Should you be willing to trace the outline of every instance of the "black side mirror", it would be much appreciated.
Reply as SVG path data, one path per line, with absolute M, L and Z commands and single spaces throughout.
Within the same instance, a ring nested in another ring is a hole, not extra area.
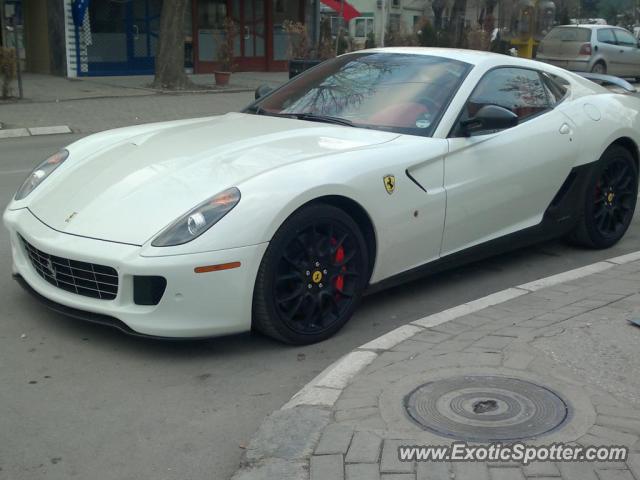
M 491 130 L 500 130 L 510 128 L 518 124 L 518 116 L 508 109 L 495 105 L 484 105 L 477 113 L 474 117 L 461 121 L 461 126 L 464 132 L 467 136 L 476 131 Z
M 266 95 L 271 92 L 273 88 L 265 84 L 263 84 L 256 89 L 254 95 L 256 100 Z

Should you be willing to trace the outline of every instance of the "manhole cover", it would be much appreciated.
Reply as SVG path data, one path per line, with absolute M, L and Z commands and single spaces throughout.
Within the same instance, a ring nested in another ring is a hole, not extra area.
M 492 376 L 463 376 L 424 384 L 405 397 L 405 407 L 412 420 L 425 429 L 448 437 L 470 441 L 495 441 L 518 440 L 540 436 L 555 429 L 565 422 L 569 413 L 569 406 L 559 395 L 547 388 L 520 379 Z

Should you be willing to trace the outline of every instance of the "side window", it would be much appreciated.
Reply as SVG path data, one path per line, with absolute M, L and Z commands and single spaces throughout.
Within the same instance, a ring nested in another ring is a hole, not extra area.
M 550 105 L 554 106 L 560 102 L 564 98 L 567 93 L 567 87 L 560 83 L 559 78 L 551 75 L 547 73 L 542 73 L 541 76 L 550 101 Z
M 619 45 L 631 47 L 635 47 L 639 44 L 635 39 L 632 34 L 624 30 L 616 29 L 615 31 L 615 35 L 617 39 Z
M 616 45 L 616 39 L 614 35 L 613 30 L 609 29 L 599 29 L 601 30 L 597 30 L 597 38 L 599 42 L 603 43 L 612 44 Z
M 489 105 L 496 105 L 509 110 L 517 115 L 520 123 L 552 107 L 548 94 L 548 89 L 543 84 L 538 72 L 526 69 L 506 67 L 492 70 L 481 79 L 465 105 L 459 122 L 473 118 L 482 107 Z

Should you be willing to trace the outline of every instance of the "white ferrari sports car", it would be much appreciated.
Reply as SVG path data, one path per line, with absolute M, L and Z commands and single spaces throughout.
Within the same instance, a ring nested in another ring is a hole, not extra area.
M 240 113 L 116 129 L 82 138 L 38 165 L 17 192 L 3 216 L 11 238 L 14 276 L 33 294 L 54 309 L 79 318 L 115 326 L 130 333 L 158 337 L 207 337 L 256 329 L 287 343 L 302 344 L 324 340 L 339 330 L 352 315 L 362 294 L 410 277 L 549 238 L 565 236 L 589 248 L 607 248 L 621 239 L 631 222 L 637 198 L 640 133 L 640 98 L 611 92 L 575 74 L 547 64 L 484 52 L 425 48 L 383 48 L 350 53 L 325 62 L 268 93 L 259 88 L 256 101 Z

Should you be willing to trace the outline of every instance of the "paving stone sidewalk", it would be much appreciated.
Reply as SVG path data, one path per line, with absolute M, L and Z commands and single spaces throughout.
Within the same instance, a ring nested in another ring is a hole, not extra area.
M 365 355 L 375 350 L 377 357 L 343 388 L 337 388 L 339 396 L 335 402 L 320 398 L 317 405 L 292 403 L 267 418 L 248 447 L 242 467 L 232 480 L 280 479 L 345 480 L 550 480 L 640 480 L 640 329 L 628 321 L 640 316 L 640 260 L 612 267 L 576 280 L 531 292 L 430 328 L 421 328 L 414 321 L 415 335 L 388 349 L 367 349 L 367 344 L 350 355 Z M 583 445 L 625 445 L 631 450 L 627 462 L 593 463 L 536 463 L 524 467 L 517 463 L 490 463 L 399 462 L 398 445 L 449 445 L 453 440 L 423 430 L 411 421 L 403 407 L 405 397 L 420 385 L 438 379 L 480 374 L 509 377 L 531 381 L 556 391 L 570 403 L 572 412 L 567 422 L 557 430 L 525 442 L 534 446 L 559 442 Z
M 71 80 L 65 78 L 32 74 L 25 75 L 25 100 L 0 101 L 0 123 L 3 129 L 18 129 L 66 125 L 76 133 L 92 133 L 108 129 L 153 122 L 218 115 L 242 109 L 254 100 L 254 89 L 263 83 L 275 87 L 287 81 L 287 72 L 234 72 L 232 83 L 229 88 L 204 90 L 189 92 L 159 92 L 148 87 L 153 77 L 147 76 L 113 77 L 93 77 Z M 192 75 L 192 81 L 202 87 L 210 87 L 213 80 L 213 75 Z

